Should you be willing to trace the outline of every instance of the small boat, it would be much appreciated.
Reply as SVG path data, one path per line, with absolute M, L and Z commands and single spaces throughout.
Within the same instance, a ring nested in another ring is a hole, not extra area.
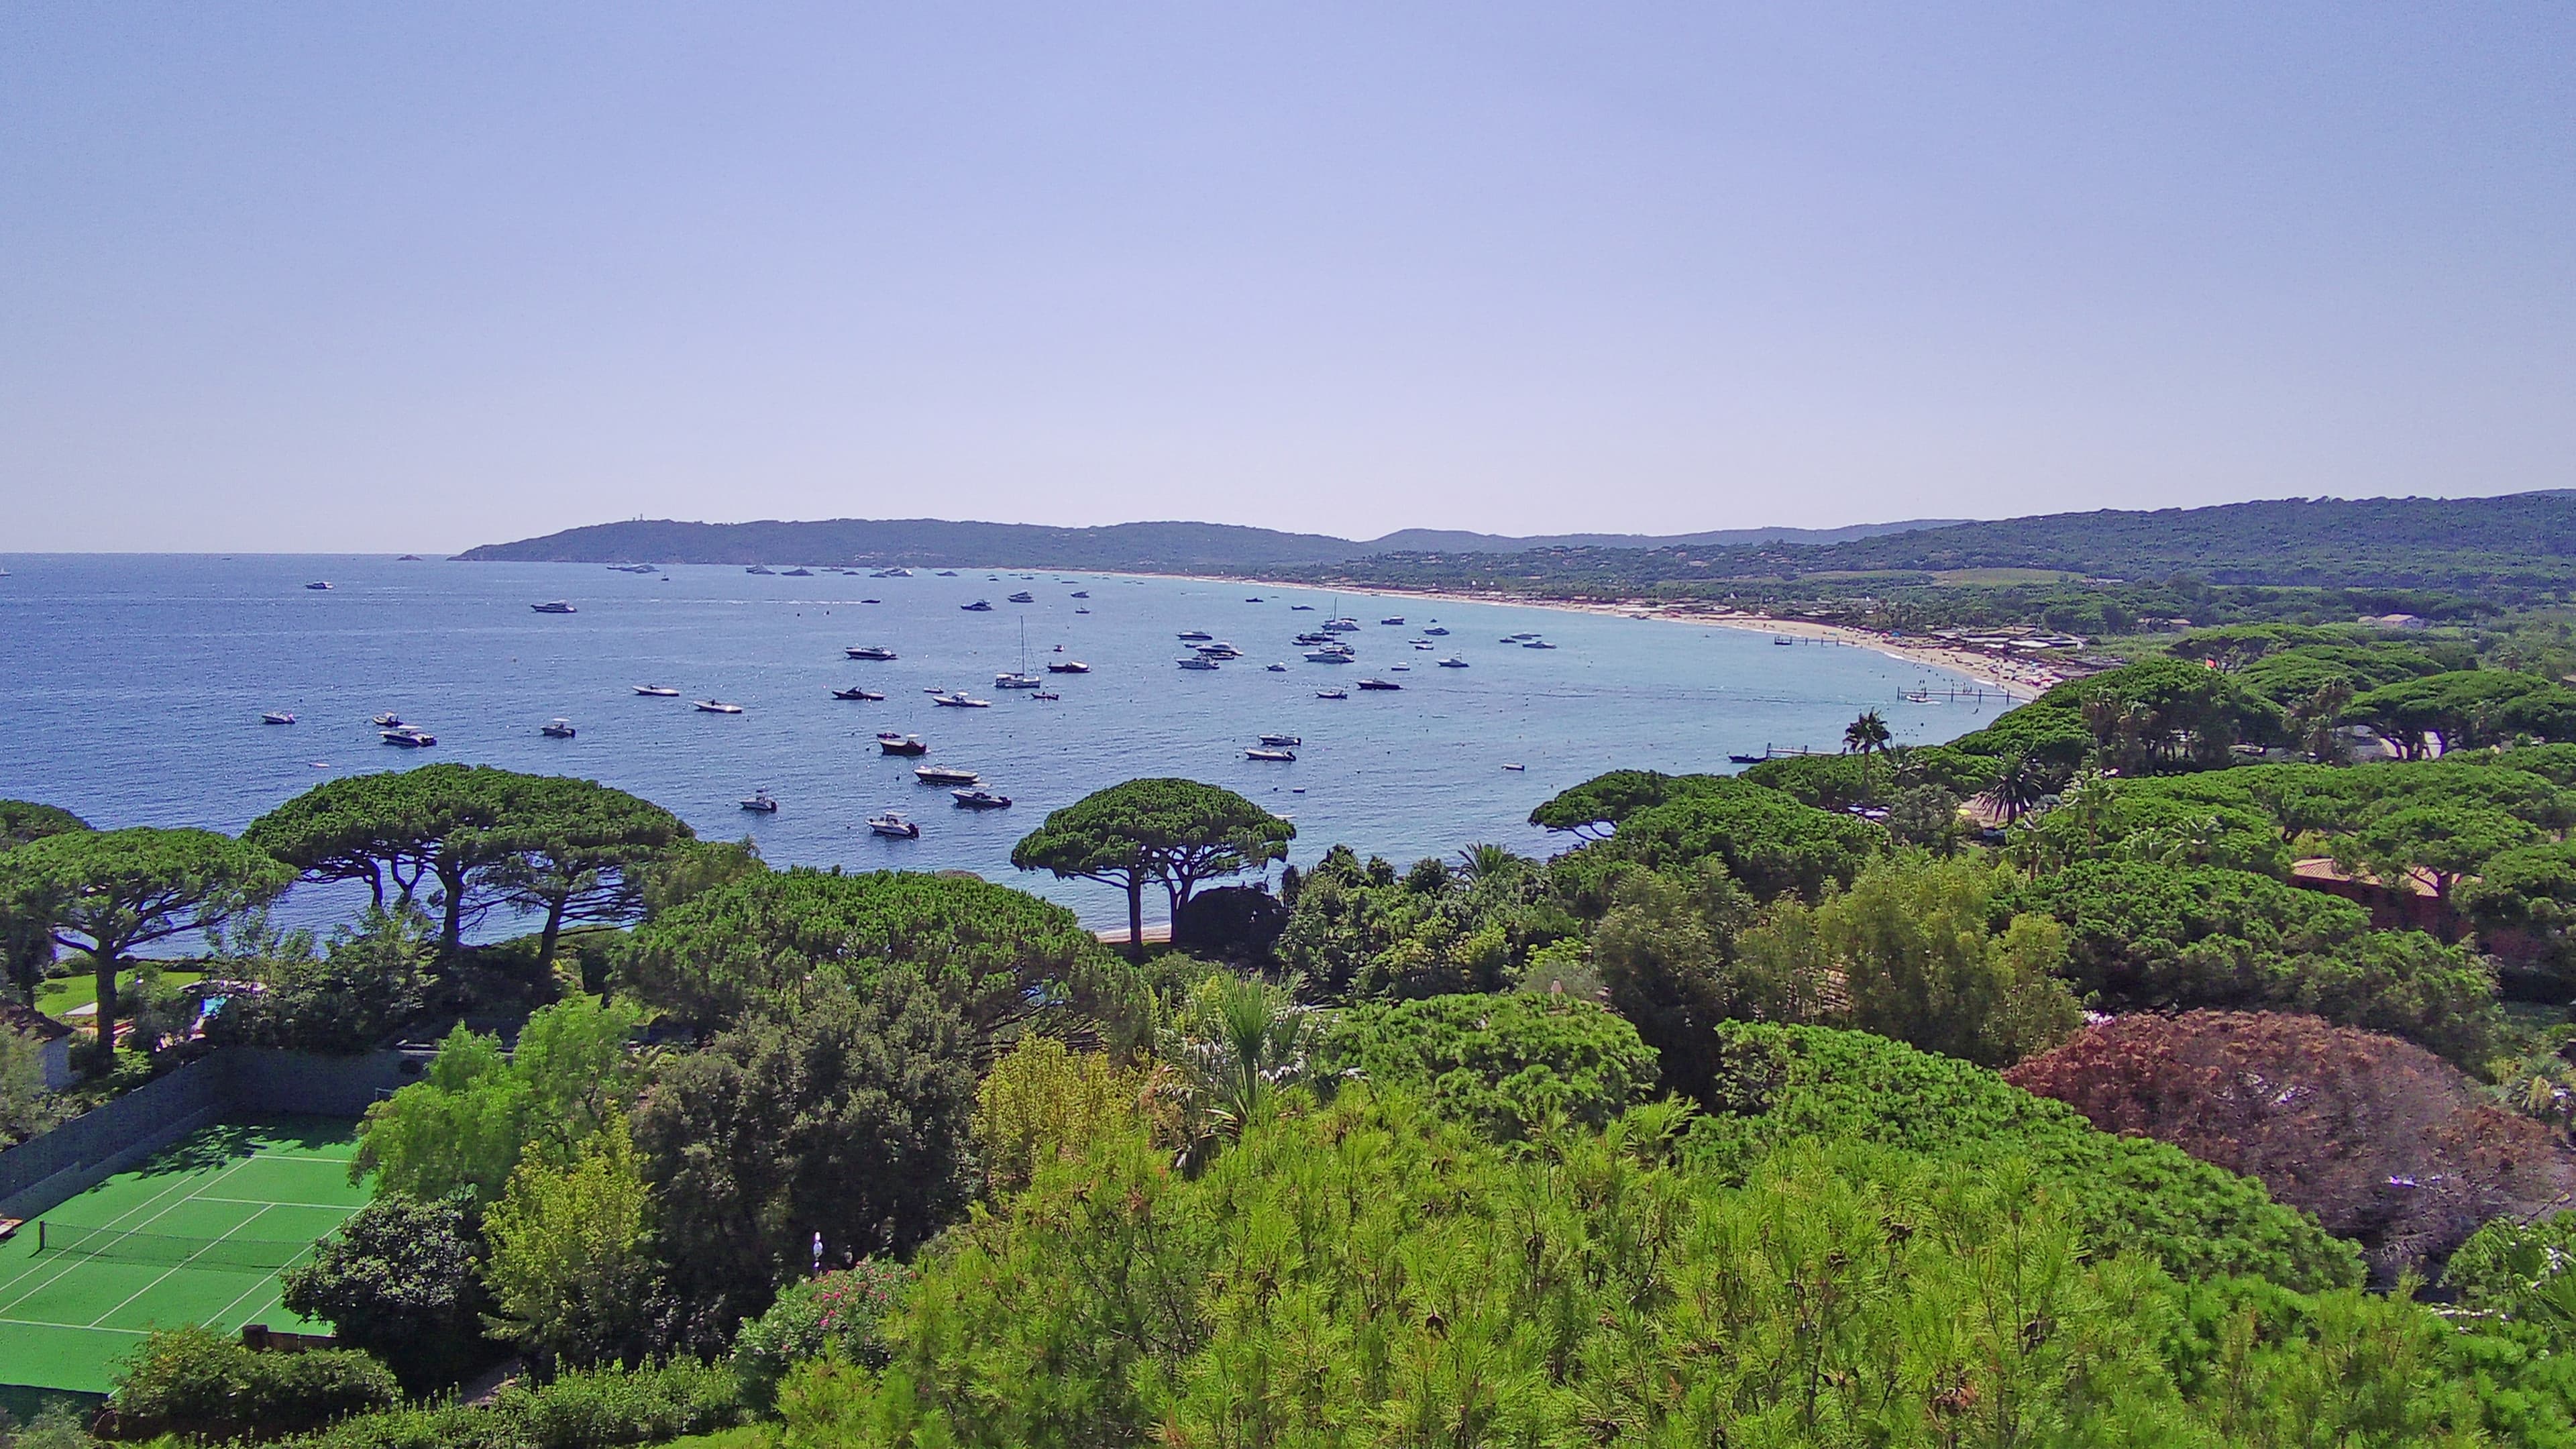
M 1282 662 L 1275 662 L 1265 667 L 1265 672 L 1283 673 L 1288 671 L 1288 666 Z
M 1310 632 L 1295 636 L 1292 641 L 1296 645 L 1307 647 L 1316 647 L 1337 644 L 1332 635 Z
M 1284 762 L 1295 762 L 1297 757 L 1291 750 L 1281 748 L 1257 747 L 1245 749 L 1246 759 L 1257 761 Z
M 1429 636 L 1446 636 L 1451 632 L 1445 627 L 1433 626 L 1422 631 Z
M 859 602 L 863 605 L 877 605 L 882 601 L 874 598 L 864 598 Z
M 1460 657 L 1452 656 L 1436 661 L 1437 667 L 1446 668 L 1469 668 L 1469 662 Z
M 1419 651 L 1428 651 L 1433 650 L 1437 647 L 1434 641 L 1427 639 L 1417 639 L 1410 642 L 1412 648 Z
M 1195 656 L 1176 661 L 1177 667 L 1185 670 L 1208 671 L 1218 670 L 1221 666 L 1218 660 L 1205 656 Z
M 1087 590 L 1076 590 L 1069 596 L 1076 599 L 1088 599 L 1090 595 Z
M 1266 733 L 1259 736 L 1259 743 L 1264 746 L 1273 747 L 1292 747 L 1302 745 L 1302 738 L 1295 735 Z
M 1389 666 L 1391 672 L 1410 672 L 1412 666 L 1401 664 Z
M 869 691 L 862 687 L 855 686 L 845 689 L 836 689 L 832 691 L 834 699 L 849 701 L 883 701 L 886 697 L 883 693 Z
M 958 577 L 957 571 L 953 570 L 938 570 L 935 577 L 951 578 Z
M 1524 642 L 1521 647 L 1531 650 L 1555 650 L 1558 646 L 1540 639 L 1532 639 Z
M 400 728 L 405 724 L 400 716 L 389 711 L 371 717 L 369 723 L 380 729 Z
M 577 737 L 577 730 L 567 718 L 557 717 L 542 725 L 540 731 L 541 735 L 548 738 L 563 739 L 572 739 Z
M 1259 596 L 1250 596 L 1245 599 L 1245 603 L 1258 604 L 1265 602 L 1263 598 Z
M 1032 700 L 1043 701 L 1060 701 L 1062 696 L 1055 692 L 1047 690 L 1037 690 L 1026 696 Z
M 782 576 L 787 577 L 814 577 L 812 570 L 801 567 L 786 570 Z
M 756 789 L 752 796 L 742 799 L 739 803 L 742 810 L 760 813 L 777 813 L 780 805 L 766 788 Z
M 415 562 L 422 561 L 421 556 L 409 553 L 400 556 L 395 560 L 398 562 Z
M 575 606 L 565 599 L 531 604 L 532 611 L 544 614 L 571 614 L 577 612 Z
M 1079 615 L 1088 615 L 1091 611 L 1087 608 L 1079 608 L 1074 612 Z
M 1357 620 L 1346 617 L 1340 617 L 1326 621 L 1321 627 L 1324 631 L 1333 633 L 1354 632 L 1361 628 Z
M 845 656 L 854 660 L 893 661 L 898 657 L 895 651 L 887 647 L 875 645 L 846 646 Z
M 1178 633 L 1176 637 L 1183 642 L 1204 641 L 1212 640 L 1214 636 L 1207 631 L 1191 630 Z
M 1357 687 L 1364 691 L 1396 691 L 1402 688 L 1401 684 L 1380 679 L 1369 678 L 1358 681 Z
M 1346 691 L 1339 689 L 1328 689 L 1315 691 L 1315 697 L 1320 700 L 1345 700 L 1349 697 Z
M 755 575 L 772 575 L 775 571 L 763 565 L 753 565 L 746 568 L 745 573 Z
M 892 732 L 881 732 L 876 736 L 882 755 L 918 757 L 927 753 L 929 747 L 917 735 L 899 734 Z
M 1006 672 L 995 675 L 994 688 L 1006 690 L 1036 690 L 1042 687 L 1044 681 L 1037 677 L 1021 673 Z
M 1307 652 L 1304 656 L 1307 661 L 1319 663 L 1342 664 L 1354 662 L 1355 656 L 1352 650 L 1326 648 Z
M 979 788 L 951 790 L 952 797 L 959 808 L 979 810 L 1010 808 L 1013 802 L 1010 797 Z
M 656 685 L 637 685 L 632 687 L 635 694 L 641 696 L 671 698 L 679 697 L 682 692 L 675 687 Z
M 972 603 L 960 606 L 962 610 L 970 612 L 991 612 L 993 607 L 989 601 L 979 599 Z
M 380 738 L 384 743 L 404 748 L 423 748 L 433 746 L 437 743 L 435 736 L 416 728 L 405 726 L 380 731 Z
M 1794 641 L 1790 638 L 1783 636 L 1775 636 L 1771 641 L 1773 645 L 1783 647 L 1794 647 Z
M 1403 627 L 1406 622 L 1404 616 L 1387 616 L 1378 622 L 1383 626 Z
M 914 572 L 906 566 L 895 566 L 885 570 L 885 576 L 897 578 L 909 578 L 914 576 Z
M 1007 601 L 1016 604 L 1031 604 L 1035 602 L 1033 594 L 1027 591 L 1020 591 L 1007 596 Z
M 1730 753 L 1728 758 L 1731 763 L 1743 765 L 1749 765 L 1763 763 L 1768 757 L 1767 753 L 1763 754 L 1741 753 Z
M 308 590 L 315 591 L 330 591 L 334 586 L 327 581 L 308 582 L 304 587 Z
M 1090 672 L 1090 666 L 1079 660 L 1050 661 L 1046 666 L 1047 672 L 1058 674 L 1085 674 Z
M 705 712 L 733 715 L 738 715 L 744 712 L 743 707 L 737 704 L 710 699 L 693 701 L 695 709 Z
M 1525 764 L 1515 763 L 1505 763 L 1500 767 L 1507 772 L 1524 772 L 1526 768 Z
M 1314 606 L 1307 604 L 1291 604 L 1291 611 L 1301 611 L 1310 612 L 1314 611 Z
M 974 785 L 980 782 L 980 776 L 977 772 L 958 767 L 935 765 L 922 765 L 914 771 L 917 779 L 926 784 L 939 785 Z
M 262 723 L 269 725 L 290 725 L 296 722 L 297 716 L 291 711 L 269 711 L 262 714 Z
M 869 817 L 866 822 L 872 832 L 881 836 L 912 839 L 918 838 L 921 832 L 919 826 L 899 812 L 889 810 L 878 816 Z
M 965 694 L 961 690 L 931 696 L 931 701 L 935 706 L 963 708 L 990 708 L 991 701 L 974 698 Z

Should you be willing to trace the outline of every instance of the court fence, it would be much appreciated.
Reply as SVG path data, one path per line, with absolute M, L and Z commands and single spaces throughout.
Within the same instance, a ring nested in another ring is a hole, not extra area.
M 231 1048 L 192 1061 L 51 1130 L 0 1152 L 0 1218 L 32 1219 L 108 1177 L 127 1170 L 200 1129 L 222 1121 L 289 1115 L 357 1118 L 369 1104 L 409 1080 L 404 1054 L 389 1049 L 341 1058 L 263 1049 Z

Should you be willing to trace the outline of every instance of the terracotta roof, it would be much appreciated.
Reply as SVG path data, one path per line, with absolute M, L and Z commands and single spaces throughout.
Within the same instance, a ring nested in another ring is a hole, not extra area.
M 35 1008 L 14 1003 L 0 1004 L 0 1024 L 41 1041 L 51 1041 L 73 1034 L 73 1028 Z

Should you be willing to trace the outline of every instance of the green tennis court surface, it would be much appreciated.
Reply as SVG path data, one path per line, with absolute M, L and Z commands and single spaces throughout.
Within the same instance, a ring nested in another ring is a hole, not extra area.
M 281 1308 L 279 1270 L 309 1258 L 313 1245 L 368 1199 L 369 1189 L 348 1181 L 354 1123 L 327 1119 L 286 1119 L 257 1124 L 225 1124 L 199 1131 L 134 1171 L 112 1177 L 28 1224 L 0 1246 L 0 1384 L 89 1392 L 109 1390 L 115 1363 L 152 1328 L 204 1323 L 229 1333 L 256 1321 L 282 1331 L 327 1333 Z

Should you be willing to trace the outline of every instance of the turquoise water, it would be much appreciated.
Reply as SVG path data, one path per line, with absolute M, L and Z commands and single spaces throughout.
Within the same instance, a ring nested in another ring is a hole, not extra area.
M 1103 926 L 1124 918 L 1110 891 L 1013 872 L 1007 852 L 1044 812 L 1133 775 L 1183 775 L 1237 789 L 1299 824 L 1298 862 L 1339 841 L 1402 862 L 1486 840 L 1541 854 L 1561 843 L 1525 824 L 1534 803 L 1610 767 L 1724 771 L 1728 754 L 1776 744 L 1831 748 L 1859 710 L 1881 709 L 1900 742 L 1945 740 L 1990 719 L 1998 705 L 1908 705 L 1904 692 L 1955 678 L 1856 647 L 1775 644 L 1761 632 L 1521 607 L 1340 595 L 1341 610 L 1362 620 L 1355 665 L 1308 664 L 1290 638 L 1328 619 L 1336 599 L 1323 591 L 1180 579 L 961 570 L 962 577 L 753 576 L 736 567 L 682 567 L 645 577 L 584 565 L 397 562 L 380 556 L 0 556 L 0 795 L 59 803 L 102 825 L 198 825 L 231 830 L 322 778 L 444 760 L 589 776 L 663 803 L 708 837 L 754 836 L 771 862 L 973 871 L 1060 899 Z M 922 734 L 933 762 L 975 769 L 1016 808 L 970 814 L 874 746 L 879 729 Z M 1058 703 L 992 688 L 995 673 L 1018 668 L 1024 623 L 1033 673 L 1050 657 L 1085 660 L 1092 674 L 1047 677 Z M 1187 628 L 1234 642 L 1246 656 L 1210 673 L 1175 669 Z M 385 747 L 367 719 L 388 709 L 439 738 L 430 751 Z M 1241 752 L 1265 731 L 1301 735 L 1295 764 L 1248 762 Z M 863 820 L 891 806 L 922 822 L 915 842 L 871 836 Z M 935 708 L 926 688 L 964 688 L 991 709 Z M 884 644 L 900 654 L 891 664 L 845 660 L 848 644 Z M 762 787 L 782 803 L 774 817 L 744 813 L 737 802 Z M 830 690 L 857 683 L 886 694 L 884 702 L 836 702 Z M 1526 630 L 1560 646 L 1539 652 L 1498 641 Z M 1407 646 L 1434 622 L 1453 631 L 1428 652 Z M 708 696 L 743 704 L 740 716 L 694 711 Z M 537 733 L 555 715 L 575 722 L 573 741 Z M 635 696 L 639 682 L 679 687 L 678 700 Z M 1363 675 L 1401 682 L 1400 693 L 1359 692 Z M 528 605 L 561 597 L 579 612 L 541 616 Z M 262 726 L 270 709 L 294 710 L 298 724 Z M 1470 668 L 1433 667 L 1453 652 Z

